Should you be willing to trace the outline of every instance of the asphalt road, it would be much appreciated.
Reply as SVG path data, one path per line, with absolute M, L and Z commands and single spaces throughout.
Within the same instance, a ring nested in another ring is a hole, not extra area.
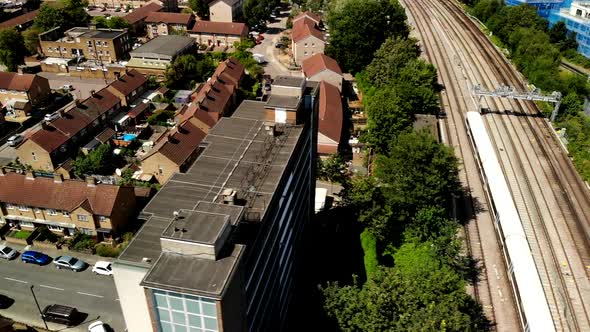
M 79 311 L 88 315 L 83 323 L 75 327 L 68 328 L 61 324 L 48 323 L 50 330 L 69 331 L 87 331 L 87 325 L 96 320 L 100 320 L 110 325 L 116 332 L 123 331 L 125 326 L 112 277 L 92 274 L 90 267 L 84 271 L 76 273 L 68 270 L 57 270 L 52 262 L 45 266 L 40 266 L 23 263 L 18 256 L 16 260 L 8 261 L 0 258 L 0 293 L 11 298 L 15 301 L 9 308 L 0 310 L 0 314 L 16 321 L 43 327 L 43 324 L 31 293 L 30 287 L 34 285 L 34 291 L 41 309 L 50 304 L 61 304 L 75 307 Z

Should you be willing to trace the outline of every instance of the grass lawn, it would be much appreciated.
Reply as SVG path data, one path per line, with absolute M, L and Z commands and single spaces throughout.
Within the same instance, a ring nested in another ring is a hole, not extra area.
M 32 232 L 23 230 L 19 230 L 21 231 L 12 231 L 6 235 L 9 237 L 11 237 L 25 240 L 26 239 L 30 236 Z

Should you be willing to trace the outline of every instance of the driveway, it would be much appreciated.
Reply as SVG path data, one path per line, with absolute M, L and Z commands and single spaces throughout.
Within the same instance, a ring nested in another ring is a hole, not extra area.
M 90 265 L 88 269 L 78 273 L 67 270 L 57 270 L 51 262 L 46 266 L 40 266 L 23 263 L 18 256 L 16 260 L 7 261 L 0 258 L 0 294 L 7 296 L 15 301 L 8 309 L 0 309 L 0 315 L 7 317 L 16 321 L 44 327 L 31 292 L 32 285 L 42 311 L 45 306 L 52 304 L 61 304 L 75 307 L 79 311 L 88 315 L 82 324 L 69 328 L 58 324 L 48 323 L 50 330 L 79 332 L 86 331 L 89 324 L 96 320 L 100 320 L 110 325 L 116 332 L 124 331 L 125 326 L 114 283 L 113 278 L 108 276 L 93 275 Z M 54 250 L 39 250 L 53 257 L 60 255 L 72 255 L 84 260 L 91 264 L 102 257 L 85 255 Z M 11 244 L 7 244 L 11 247 L 18 250 L 22 253 L 23 247 Z
M 73 76 L 69 76 L 65 74 L 52 73 L 46 72 L 42 72 L 37 74 L 48 79 L 49 83 L 51 89 L 60 89 L 64 85 L 69 84 L 74 87 L 74 91 L 70 92 L 78 99 L 86 99 L 91 95 L 91 91 L 93 90 L 97 91 L 107 86 L 112 80 L 101 79 L 97 79 L 81 78 Z
M 289 10 L 281 11 L 280 16 L 272 23 L 268 24 L 267 29 L 268 30 L 261 34 L 265 37 L 261 44 L 257 45 L 251 49 L 251 53 L 263 54 L 268 62 L 264 66 L 265 74 L 275 77 L 280 75 L 295 76 L 302 76 L 302 72 L 288 70 L 284 65 L 280 63 L 276 56 L 279 54 L 279 49 L 275 48 L 276 43 L 279 42 L 280 37 L 280 33 L 286 29 L 286 24 L 289 13 Z

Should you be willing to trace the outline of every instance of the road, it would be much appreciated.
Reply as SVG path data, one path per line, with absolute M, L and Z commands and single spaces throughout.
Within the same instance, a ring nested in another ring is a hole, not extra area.
M 0 259 L 0 293 L 11 298 L 16 301 L 8 308 L 0 311 L 0 315 L 7 317 L 16 321 L 43 327 L 43 323 L 40 317 L 30 290 L 30 286 L 34 286 L 34 291 L 41 309 L 50 304 L 61 304 L 75 307 L 79 311 L 88 315 L 82 324 L 75 327 L 67 328 L 63 325 L 48 323 L 50 329 L 62 331 L 87 331 L 87 325 L 96 320 L 100 320 L 110 325 L 116 332 L 123 331 L 125 326 L 114 283 L 112 277 L 95 275 L 91 271 L 91 267 L 81 272 L 77 273 L 67 270 L 57 270 L 52 263 L 46 266 L 40 266 L 23 263 L 20 258 L 10 261 Z
M 289 10 L 283 10 L 273 23 L 268 24 L 267 29 L 268 30 L 261 34 L 265 37 L 260 44 L 251 49 L 251 52 L 255 54 L 263 54 L 268 62 L 264 66 L 265 74 L 275 77 L 280 75 L 295 76 L 302 76 L 302 72 L 288 70 L 285 66 L 280 63 L 276 57 L 278 54 L 279 50 L 275 48 L 275 44 L 279 41 L 280 35 L 286 28 L 286 24 L 289 13 Z
M 41 72 L 37 74 L 48 79 L 51 89 L 60 89 L 63 85 L 68 84 L 72 85 L 74 87 L 74 91 L 70 91 L 76 98 L 82 100 L 90 96 L 92 90 L 98 91 L 103 88 L 107 86 L 110 81 L 106 81 L 103 79 L 92 79 L 75 77 L 75 74 L 75 72 L 70 74 L 74 75 L 74 76 L 68 76 L 65 74 L 60 74 L 45 72 Z

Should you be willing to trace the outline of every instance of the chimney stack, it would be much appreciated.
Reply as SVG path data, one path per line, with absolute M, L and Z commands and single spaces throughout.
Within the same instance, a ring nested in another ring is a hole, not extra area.
M 94 187 L 96 186 L 96 182 L 94 177 L 92 176 L 87 176 L 86 178 L 87 186 L 90 187 Z
M 54 183 L 62 183 L 64 179 L 63 180 L 63 175 L 59 173 L 54 173 Z

